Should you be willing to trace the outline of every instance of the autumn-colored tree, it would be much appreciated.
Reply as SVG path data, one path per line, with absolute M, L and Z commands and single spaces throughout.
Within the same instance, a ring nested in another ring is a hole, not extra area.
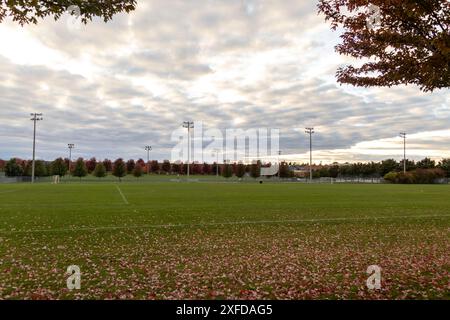
M 257 163 L 253 163 L 250 168 L 250 176 L 254 178 L 256 178 L 260 177 L 261 173 L 261 163 L 259 160 Z
M 88 171 L 89 175 L 90 174 L 95 170 L 97 163 L 97 161 L 95 157 L 92 158 L 87 161 L 86 162 L 86 167 Z
M 282 178 L 287 178 L 292 177 L 293 174 L 289 167 L 289 165 L 285 162 L 281 162 L 279 168 L 279 176 Z
M 183 168 L 183 164 L 178 162 L 176 162 L 172 164 L 172 172 L 176 173 L 177 174 L 182 175 L 184 173 Z
M 211 165 L 205 162 L 204 164 L 203 162 L 203 174 L 208 175 L 210 175 L 212 171 L 212 169 Z
M 0 160 L 0 171 L 4 171 L 5 165 L 6 165 L 6 161 L 5 161 L 1 159 Z
M 64 162 L 66 166 L 68 168 L 69 174 L 71 170 L 72 169 L 70 159 L 66 158 L 64 158 Z
M 67 172 L 68 168 L 66 165 L 65 161 L 61 158 L 56 158 L 51 164 L 51 174 L 53 175 L 57 175 L 61 177 L 65 176 Z
M 150 171 L 153 173 L 158 173 L 158 174 L 160 173 L 160 169 L 159 164 L 157 160 L 154 160 L 150 162 Z
M 141 165 L 142 168 L 146 167 L 145 166 L 145 161 L 141 158 L 137 160 L 136 163 L 137 164 Z
M 236 168 L 236 172 L 235 173 L 238 178 L 240 178 L 244 177 L 244 176 L 246 172 L 246 166 L 242 163 L 238 163 Z
M 204 174 L 203 173 L 203 164 L 197 163 L 193 163 L 193 165 L 191 167 L 191 174 L 198 175 Z
M 446 0 L 370 0 L 320 0 L 318 6 L 319 12 L 324 14 L 327 21 L 331 22 L 332 30 L 343 27 L 342 42 L 336 46 L 336 51 L 340 54 L 366 60 L 362 65 L 357 67 L 350 65 L 339 68 L 337 72 L 338 82 L 358 86 L 368 87 L 373 86 L 391 86 L 403 84 L 416 84 L 424 91 L 432 91 L 439 88 L 450 88 L 450 2 Z
M 22 162 L 21 160 L 19 164 L 23 170 L 22 175 L 25 176 L 31 177 L 32 173 L 32 161 L 27 160 L 23 160 Z
M 23 170 L 24 171 L 22 166 L 18 164 L 18 162 L 16 158 L 12 158 L 6 163 L 5 168 L 5 175 L 8 177 L 13 177 L 20 176 L 23 174 Z
M 83 158 L 79 158 L 76 162 L 74 167 L 72 173 L 73 176 L 81 178 L 86 176 L 87 174 L 87 170 L 84 159 Z
M 103 163 L 102 162 L 98 162 L 96 166 L 94 172 L 93 170 L 93 175 L 96 177 L 101 178 L 106 177 L 107 174 L 106 169 Z
M 231 164 L 224 164 L 223 169 L 222 176 L 226 178 L 228 178 L 232 177 L 233 173 L 233 169 Z
M 329 167 L 328 171 L 329 175 L 329 177 L 333 178 L 337 178 L 339 173 L 339 165 L 336 163 L 334 163 Z
M 51 15 L 56 21 L 68 10 L 70 6 L 78 6 L 80 12 L 80 19 L 84 24 L 96 17 L 100 17 L 106 22 L 111 19 L 116 14 L 122 12 L 129 12 L 134 10 L 136 6 L 136 0 L 116 0 L 112 1 L 96 0 L 91 0 L 87 1 L 83 0 L 58 1 L 38 0 L 8 1 L 6 0 L 0 0 L 0 23 L 7 17 L 10 17 L 21 25 L 32 23 L 36 24 L 39 20 Z
M 143 174 L 143 168 L 138 162 L 134 167 L 132 173 L 134 177 L 138 178 L 142 176 Z
M 112 166 L 112 161 L 108 159 L 104 159 L 103 163 L 107 172 L 111 172 L 112 170 L 113 164 Z
M 161 168 L 164 173 L 169 174 L 171 171 L 171 164 L 169 160 L 164 160 L 161 166 Z
M 136 164 L 134 160 L 135 159 L 132 159 L 128 160 L 126 164 L 127 170 L 129 172 L 133 172 L 134 168 Z
M 214 162 L 212 166 L 212 171 L 211 173 L 215 175 L 217 175 L 221 174 L 221 168 L 220 164 L 219 164 L 215 162 Z
M 49 173 L 45 161 L 41 160 L 36 160 L 35 163 L 35 177 L 41 177 L 48 176 Z M 32 161 L 29 162 L 32 163 Z
M 114 163 L 113 168 L 113 172 L 112 170 L 113 175 L 119 178 L 119 181 L 121 181 L 121 178 L 125 176 L 126 176 L 127 173 L 125 161 L 124 163 L 123 159 L 119 158 Z

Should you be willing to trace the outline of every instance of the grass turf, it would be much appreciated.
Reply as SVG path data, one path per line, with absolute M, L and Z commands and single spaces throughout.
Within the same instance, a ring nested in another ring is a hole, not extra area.
M 113 299 L 208 299 L 221 298 L 234 299 L 273 298 L 277 299 L 340 298 L 372 299 L 395 298 L 404 299 L 449 298 L 450 246 L 450 187 L 446 185 L 329 185 L 230 183 L 201 182 L 197 183 L 167 182 L 148 183 L 70 183 L 58 185 L 40 184 L 35 185 L 15 184 L 0 186 L 0 298 L 62 299 L 66 298 Z M 70 265 L 80 265 L 82 276 L 81 290 L 67 291 L 65 270 Z M 382 290 L 368 290 L 366 286 L 368 265 L 379 265 L 382 269 Z

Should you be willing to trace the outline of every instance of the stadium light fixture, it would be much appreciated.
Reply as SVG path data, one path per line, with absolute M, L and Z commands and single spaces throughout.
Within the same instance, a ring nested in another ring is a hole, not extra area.
M 182 126 L 184 127 L 182 128 L 187 128 L 188 132 L 188 155 L 187 172 L 187 177 L 189 180 L 190 172 L 190 151 L 191 147 L 190 138 L 190 130 L 194 128 L 194 122 L 190 121 L 184 121 Z
M 400 135 L 401 138 L 403 138 L 404 151 L 403 164 L 403 170 L 405 174 L 406 172 L 406 139 L 407 133 L 405 132 L 401 132 Z
M 31 113 L 32 118 L 29 120 L 32 120 L 34 124 L 33 135 L 33 146 L 32 165 L 32 178 L 31 182 L 34 183 L 35 181 L 35 157 L 36 137 L 36 127 L 37 121 L 39 121 L 43 120 L 42 113 Z
M 309 134 L 310 146 L 310 162 L 309 166 L 310 176 L 310 182 L 312 182 L 312 134 L 314 134 L 314 128 L 310 127 L 306 128 L 305 133 Z

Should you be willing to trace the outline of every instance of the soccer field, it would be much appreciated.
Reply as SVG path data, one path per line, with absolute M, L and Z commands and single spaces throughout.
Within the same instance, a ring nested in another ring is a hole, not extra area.
M 389 298 L 408 299 L 428 298 L 449 299 L 450 247 L 450 185 L 309 185 L 293 183 L 217 183 L 213 182 L 181 183 L 167 181 L 150 183 L 72 183 L 56 185 L 44 184 L 29 185 L 23 184 L 0 185 L 0 298 L 61 299 L 77 298 L 100 299 L 251 299 L 255 298 L 270 299 L 352 298 L 359 299 Z M 366 285 L 367 268 L 372 265 L 381 266 L 381 290 L 369 290 Z M 81 289 L 70 291 L 66 288 L 67 268 L 75 264 L 81 269 Z

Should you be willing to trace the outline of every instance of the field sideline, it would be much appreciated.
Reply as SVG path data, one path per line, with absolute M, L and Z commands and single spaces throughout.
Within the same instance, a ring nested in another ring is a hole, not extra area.
M 179 183 L 166 181 L 149 183 L 70 183 L 57 185 L 43 184 L 20 184 L 0 185 L 0 298 L 61 299 L 69 298 L 110 299 L 253 299 L 355 298 L 359 299 L 384 298 L 428 298 L 449 299 L 450 247 L 450 185 L 318 185 L 267 183 Z M 372 264 L 382 267 L 382 289 L 371 291 L 366 288 L 366 268 Z M 80 265 L 82 276 L 81 290 L 66 290 L 66 270 L 69 265 Z

